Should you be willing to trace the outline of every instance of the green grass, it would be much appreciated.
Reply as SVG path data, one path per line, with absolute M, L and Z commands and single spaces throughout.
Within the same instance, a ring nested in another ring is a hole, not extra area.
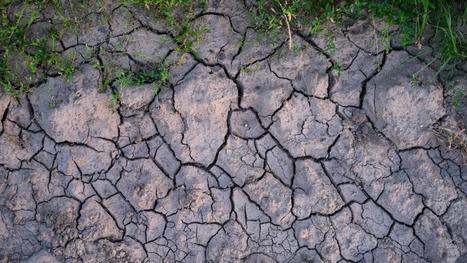
M 157 94 L 162 88 L 168 85 L 169 81 L 169 73 L 167 68 L 163 65 L 159 65 L 153 69 L 149 70 L 130 71 L 124 72 L 126 71 L 121 71 L 117 72 L 115 80 L 116 85 L 124 88 L 146 84 L 152 84 L 154 92 Z
M 467 95 L 466 92 L 465 87 L 461 87 L 456 85 L 448 85 L 447 89 L 447 93 L 452 99 L 452 103 L 453 107 L 457 110 L 460 110 L 462 105 L 462 99 Z
M 0 2 L 0 86 L 5 90 L 14 96 L 18 96 L 28 91 L 28 89 L 38 83 L 48 75 L 52 75 L 56 74 L 63 75 L 69 78 L 74 73 L 73 58 L 66 58 L 57 52 L 58 42 L 58 38 L 61 31 L 58 27 L 52 26 L 44 30 L 43 34 L 34 37 L 32 25 L 42 20 L 40 10 L 47 7 L 56 8 L 60 8 L 60 2 L 56 0 L 30 0 L 22 1 L 4 0 Z
M 436 128 L 435 133 L 440 141 L 446 145 L 448 149 L 457 149 L 461 151 L 464 155 L 465 156 L 467 156 L 467 134 L 465 130 L 465 129 L 458 130 L 454 130 L 448 127 L 440 127 Z
M 255 10 L 254 22 L 260 31 L 286 34 L 288 25 L 293 28 L 299 25 L 304 26 L 315 33 L 323 30 L 322 24 L 329 20 L 339 26 L 346 17 L 360 18 L 366 11 L 374 18 L 383 18 L 391 24 L 398 25 L 402 34 L 402 44 L 406 46 L 413 45 L 420 46 L 424 43 L 427 30 L 432 30 L 441 40 L 441 48 L 436 50 L 443 62 L 444 66 L 451 66 L 465 61 L 467 57 L 467 43 L 465 37 L 459 28 L 467 26 L 467 11 L 462 1 L 442 0 L 379 0 L 373 1 L 355 0 L 260 0 Z M 384 29 L 381 33 L 383 37 L 384 48 L 388 53 L 390 49 L 388 29 Z M 328 41 L 328 47 L 333 48 L 332 41 Z M 290 18 L 288 22 L 286 17 Z
M 326 52 L 335 53 L 334 33 L 322 25 L 326 23 L 333 23 L 342 28 L 344 20 L 348 18 L 358 19 L 369 14 L 372 18 L 383 19 L 391 25 L 398 25 L 401 38 L 401 44 L 406 47 L 413 46 L 420 48 L 428 43 L 426 37 L 432 35 L 441 44 L 433 49 L 434 60 L 430 62 L 436 69 L 436 75 L 444 72 L 446 77 L 456 71 L 456 66 L 466 62 L 467 56 L 467 40 L 465 35 L 467 28 L 467 12 L 465 1 L 459 0 L 258 0 L 256 5 L 250 17 L 251 21 L 259 31 L 274 36 L 289 36 L 289 46 L 291 50 L 293 45 L 289 32 L 301 28 L 305 28 L 312 34 L 322 33 L 326 40 Z M 389 27 L 383 27 L 379 33 L 379 37 L 382 43 L 384 52 L 388 53 L 392 50 L 391 42 L 392 36 Z M 453 97 L 453 107 L 460 108 L 460 103 L 466 92 L 449 90 L 448 94 Z M 340 74 L 340 68 L 337 64 L 333 70 L 336 75 Z M 415 78 L 412 84 L 419 83 Z
M 156 12 L 156 16 L 157 15 L 161 16 L 172 28 L 178 28 L 182 26 L 184 21 L 188 20 L 193 17 L 195 9 L 202 8 L 207 4 L 207 0 L 142 0 L 123 0 L 123 3 L 130 5 L 137 5 Z
M 441 44 L 435 51 L 435 57 L 439 58 L 439 72 L 449 70 L 467 59 L 467 46 L 465 35 L 459 29 L 467 27 L 467 13 L 464 2 L 460 0 L 296 0 L 257 0 L 251 9 L 249 19 L 258 31 L 273 37 L 283 36 L 288 37 L 299 27 L 308 29 L 312 34 L 321 33 L 327 38 L 326 47 L 329 52 L 335 52 L 334 35 L 322 25 L 330 22 L 342 27 L 345 18 L 360 18 L 367 13 L 374 18 L 383 18 L 391 24 L 399 26 L 403 45 L 408 46 L 423 46 L 426 42 L 426 32 L 432 32 Z M 59 44 L 58 39 L 67 31 L 75 32 L 79 16 L 91 8 L 88 5 L 71 1 L 69 6 L 62 6 L 63 0 L 0 0 L 0 87 L 16 96 L 20 96 L 48 76 L 58 74 L 69 78 L 74 74 L 73 57 L 66 57 L 56 51 Z M 150 10 L 157 19 L 163 19 L 170 28 L 170 32 L 178 46 L 175 51 L 197 55 L 193 48 L 200 40 L 206 30 L 192 26 L 192 21 L 206 5 L 207 0 L 115 0 L 127 5 L 131 5 Z M 154 83 L 156 92 L 163 86 L 168 84 L 168 71 L 157 66 L 155 71 L 121 72 L 114 81 L 124 85 L 136 85 L 140 83 Z M 38 37 L 33 37 L 31 31 L 33 26 L 42 19 L 40 11 L 47 7 L 55 9 L 54 24 Z M 380 33 L 385 52 L 390 52 L 392 35 L 389 28 L 383 28 Z M 105 90 L 111 85 L 113 78 L 99 66 L 102 74 L 102 85 L 98 90 Z M 337 64 L 333 70 L 338 73 L 342 70 Z M 293 52 L 293 44 L 290 40 L 289 47 Z
M 68 4 L 58 0 L 0 0 L 0 88 L 15 96 L 21 96 L 48 76 L 62 75 L 70 79 L 75 70 L 73 64 L 74 58 L 65 56 L 58 51 L 60 37 L 66 32 L 79 33 L 76 25 L 80 23 L 80 15 L 84 14 L 90 10 L 99 11 L 94 9 L 84 2 L 80 3 L 72 1 Z M 195 15 L 205 6 L 206 0 L 115 0 L 127 5 L 134 5 L 151 10 L 155 16 L 166 21 L 170 28 L 178 47 L 176 51 L 197 55 L 193 50 L 194 44 L 198 42 L 206 29 L 194 28 L 190 24 Z M 117 77 L 116 81 L 126 84 L 137 84 L 143 82 L 150 82 L 154 84 L 154 89 L 157 93 L 168 81 L 168 70 L 156 64 L 157 72 L 127 72 Z M 34 24 L 43 21 L 41 11 L 46 8 L 54 10 L 54 23 L 37 37 L 33 37 Z M 97 66 L 102 76 L 102 84 L 98 87 L 99 91 L 107 90 L 112 80 L 109 72 L 105 72 L 101 64 Z M 89 50 L 90 56 L 88 60 L 94 55 L 94 50 Z M 96 2 L 96 6 L 102 5 Z
M 174 39 L 178 45 L 177 52 L 194 53 L 193 46 L 198 42 L 200 38 L 206 31 L 204 28 L 194 28 L 191 23 L 198 12 L 207 5 L 207 0 L 124 0 L 123 2 L 128 5 L 134 5 L 154 11 L 156 16 L 157 16 L 164 20 L 174 33 Z
M 343 70 L 342 65 L 338 63 L 336 63 L 334 64 L 332 69 L 334 73 L 336 76 L 340 76 L 342 74 Z
M 122 93 L 117 91 L 116 92 L 112 92 L 110 96 L 109 107 L 112 111 L 117 111 L 118 108 L 120 104 L 122 97 Z

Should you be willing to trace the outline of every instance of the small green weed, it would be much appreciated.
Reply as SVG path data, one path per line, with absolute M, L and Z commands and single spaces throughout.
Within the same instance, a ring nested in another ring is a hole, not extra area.
M 445 144 L 448 149 L 457 149 L 461 151 L 464 155 L 467 158 L 467 134 L 465 129 L 457 130 L 447 127 L 437 127 L 439 128 L 435 129 L 435 133 L 440 141 Z M 467 161 L 467 159 L 463 160 Z
M 23 1 L 15 0 L 5 0 L 0 2 L 0 87 L 14 96 L 18 96 L 28 91 L 29 87 L 33 86 L 48 74 L 59 74 L 70 78 L 74 71 L 73 58 L 66 58 L 56 51 L 57 43 L 57 37 L 61 30 L 54 24 L 39 35 L 35 37 L 33 26 L 41 20 L 42 16 L 40 10 L 47 7 L 55 8 L 60 11 L 61 3 L 57 0 L 27 0 Z
M 332 69 L 333 71 L 336 76 L 340 76 L 343 71 L 342 65 L 338 62 L 335 62 Z
M 451 97 L 453 106 L 456 110 L 460 110 L 462 103 L 463 98 L 467 95 L 465 92 L 466 92 L 464 88 L 458 86 L 454 86 L 450 85 L 449 87 L 448 85 L 448 90 L 447 94 Z
M 358 18 L 368 15 L 374 18 L 383 18 L 390 24 L 399 26 L 403 44 L 421 46 L 426 44 L 428 33 L 432 34 L 442 41 L 439 49 L 435 50 L 436 58 L 442 60 L 439 71 L 453 68 L 467 59 L 467 43 L 465 37 L 465 28 L 467 24 L 467 13 L 464 2 L 459 0 L 278 0 L 255 0 L 249 17 L 256 29 L 273 39 L 283 35 L 287 36 L 289 48 L 294 49 L 291 34 L 298 28 L 308 28 L 312 34 L 323 33 L 325 23 L 333 23 L 340 27 L 347 18 Z M 15 96 L 20 95 L 49 75 L 62 75 L 69 78 L 74 74 L 73 57 L 66 57 L 59 53 L 59 39 L 66 32 L 76 32 L 79 19 L 65 11 L 71 8 L 86 10 L 86 4 L 73 1 L 47 0 L 0 0 L 0 88 Z M 194 47 L 201 39 L 206 29 L 193 27 L 192 21 L 207 4 L 207 0 L 117 0 L 127 5 L 134 5 L 150 10 L 166 22 L 178 46 L 177 51 L 191 54 L 197 57 Z M 127 86 L 153 82 L 155 92 L 159 92 L 162 87 L 168 85 L 168 71 L 163 67 L 159 67 L 154 70 L 146 70 L 134 72 L 119 72 L 114 80 L 118 85 Z M 54 11 L 54 22 L 49 29 L 38 37 L 32 34 L 33 26 L 43 20 L 41 10 L 51 7 Z M 384 52 L 390 52 L 392 32 L 386 27 L 379 32 L 382 38 Z M 112 84 L 111 74 L 98 65 L 102 78 L 102 85 L 98 88 L 101 92 Z M 327 51 L 333 52 L 336 48 L 334 41 L 335 37 L 331 31 L 324 31 Z M 86 60 L 91 60 L 95 50 L 86 46 L 85 54 Z M 337 74 L 342 70 L 337 63 L 332 70 Z M 103 1 L 96 6 L 104 6 Z M 414 85 L 418 82 L 414 77 Z
M 122 94 L 120 92 L 116 91 L 117 92 L 112 92 L 110 98 L 109 106 L 112 111 L 117 111 L 118 108 L 120 104 L 122 98 Z
M 308 28 L 311 33 L 322 32 L 322 24 L 329 21 L 340 26 L 345 17 L 357 18 L 367 13 L 376 18 L 383 18 L 391 24 L 398 25 L 402 34 L 402 44 L 422 46 L 426 41 L 425 37 L 428 30 L 435 30 L 435 34 L 441 34 L 442 48 L 436 51 L 440 53 L 443 63 L 449 68 L 467 59 L 467 43 L 461 28 L 467 25 L 467 13 L 464 2 L 457 0 L 378 0 L 374 1 L 360 0 L 258 0 L 251 16 L 255 25 L 261 32 L 265 32 L 269 35 L 276 36 L 282 34 L 289 34 L 291 28 L 303 27 Z M 381 33 L 385 52 L 389 52 L 391 47 L 390 40 L 390 30 L 384 27 Z M 334 50 L 333 40 L 326 33 L 327 43 L 327 49 Z
M 121 71 L 117 72 L 115 80 L 115 83 L 119 86 L 124 88 L 146 84 L 152 84 L 154 92 L 157 94 L 161 89 L 169 84 L 169 77 L 170 77 L 167 67 L 159 65 L 154 69 L 150 70 L 128 71 L 129 72 Z
M 193 28 L 189 23 L 185 23 L 182 27 L 181 33 L 179 35 L 175 36 L 175 41 L 177 42 L 178 46 L 176 50 L 176 51 L 184 53 L 193 53 L 196 58 L 198 55 L 194 52 L 193 48 L 200 40 L 204 34 L 208 32 L 207 29 L 203 28 Z
M 326 30 L 326 50 L 331 51 L 329 52 L 334 52 L 336 48 L 336 46 L 334 40 L 334 36 L 332 32 L 328 30 L 327 32 Z
M 54 99 L 48 103 L 48 108 L 53 109 L 58 107 L 62 102 L 63 101 L 58 100 L 54 100 Z
M 381 31 L 382 42 L 383 44 L 383 48 L 386 53 L 389 53 L 391 50 L 392 49 L 391 44 L 391 38 L 390 31 L 388 27 L 384 27 Z
M 145 8 L 156 11 L 157 15 L 163 18 L 172 30 L 176 32 L 175 39 L 178 45 L 177 51 L 181 52 L 192 53 L 193 51 L 193 46 L 198 42 L 200 38 L 206 31 L 206 29 L 197 28 L 193 28 L 191 22 L 199 10 L 203 9 L 207 4 L 207 0 L 124 0 L 123 2 L 126 4 L 143 6 Z
M 420 86 L 422 83 L 422 81 L 418 75 L 419 74 L 413 74 L 412 79 L 411 77 L 410 83 L 413 87 Z

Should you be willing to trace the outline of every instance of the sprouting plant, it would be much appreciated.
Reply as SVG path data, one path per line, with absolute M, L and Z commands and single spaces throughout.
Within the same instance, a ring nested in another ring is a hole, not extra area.
M 326 33 L 326 38 L 327 40 L 326 45 L 326 49 L 332 52 L 335 51 L 336 46 L 335 45 L 333 33 L 329 30 L 327 30 Z
M 159 72 L 159 79 L 153 83 L 153 90 L 155 94 L 158 94 L 161 90 L 164 87 L 169 85 L 169 82 L 170 74 L 167 68 L 162 66 Z
M 111 95 L 110 99 L 109 106 L 111 110 L 115 111 L 117 110 L 119 106 L 121 101 L 122 95 L 120 92 L 116 91 L 117 92 L 112 92 Z
M 132 86 L 136 86 L 146 84 L 152 84 L 154 92 L 157 94 L 161 89 L 169 84 L 169 80 L 170 76 L 168 69 L 163 65 L 156 65 L 153 69 L 149 70 L 129 71 L 126 72 L 122 70 L 118 71 L 116 75 L 115 82 L 117 85 L 124 88 Z
M 303 51 L 304 49 L 304 47 L 299 45 L 293 45 L 291 51 L 292 53 L 296 55 Z
M 391 25 L 398 25 L 403 45 L 415 45 L 420 47 L 426 43 L 427 32 L 441 41 L 433 52 L 439 63 L 432 64 L 440 65 L 438 74 L 455 68 L 467 58 L 467 46 L 464 29 L 467 23 L 467 11 L 462 1 L 448 0 L 378 0 L 374 1 L 360 0 L 257 0 L 251 2 L 250 22 L 255 29 L 272 40 L 285 35 L 289 40 L 289 48 L 295 53 L 292 36 L 298 29 L 309 28 L 311 33 L 321 33 L 325 38 L 325 50 L 333 52 L 336 48 L 334 31 L 326 30 L 324 25 L 331 23 L 339 27 L 348 18 L 354 19 L 369 15 L 373 19 L 383 19 Z M 89 7 L 81 1 L 38 0 L 0 0 L 0 88 L 16 96 L 34 86 L 47 76 L 59 74 L 69 78 L 74 74 L 74 60 L 60 52 L 62 38 L 68 33 L 79 33 L 77 25 L 80 21 L 80 14 Z M 193 50 L 208 30 L 194 26 L 193 22 L 206 6 L 207 0 L 116 0 L 125 5 L 133 5 L 149 10 L 169 27 L 169 31 L 178 46 L 177 51 L 187 53 L 199 60 L 199 55 Z M 125 85 L 132 83 L 153 83 L 155 93 L 168 83 L 162 69 L 156 69 L 158 75 L 153 77 L 151 72 L 125 72 L 116 78 L 111 73 L 103 69 L 102 65 L 98 65 L 101 75 L 102 84 L 97 88 L 102 91 L 108 88 L 114 80 Z M 31 34 L 31 28 L 38 22 L 47 20 L 39 10 L 53 10 L 51 27 L 40 37 Z M 380 30 L 384 52 L 391 52 L 391 33 L 388 26 Z M 100 47 L 85 47 L 83 58 L 89 63 L 98 53 Z M 101 12 L 104 17 L 108 15 L 104 11 L 104 1 L 99 1 L 95 7 L 97 12 Z M 339 74 L 340 70 L 339 65 L 335 65 L 334 71 Z M 10 60 L 21 57 L 20 62 Z M 413 84 L 420 83 L 414 77 Z
M 413 74 L 411 80 L 410 79 L 410 83 L 413 87 L 420 86 L 422 83 L 422 81 L 418 75 L 419 74 Z
M 382 42 L 385 53 L 389 53 L 391 50 L 391 40 L 390 31 L 388 27 L 385 27 L 381 30 Z
M 58 107 L 62 101 L 60 100 L 52 99 L 48 104 L 48 108 L 53 109 Z
M 187 23 L 183 25 L 181 33 L 175 37 L 176 43 L 177 41 L 178 46 L 176 50 L 179 52 L 191 53 L 195 53 L 193 49 L 195 45 L 199 43 L 199 42 L 202 38 L 202 36 L 208 32 L 208 29 L 204 28 L 192 28 L 191 24 Z M 197 53 L 193 55 L 197 56 Z
M 338 62 L 336 61 L 333 66 L 332 69 L 335 75 L 336 74 L 338 76 L 340 76 L 343 71 L 342 65 Z
M 465 90 L 461 87 L 452 85 L 448 85 L 447 90 L 448 90 L 447 94 L 452 98 L 452 106 L 459 111 L 462 105 L 462 100 L 466 95 Z
M 93 48 L 89 47 L 86 43 L 83 56 L 86 60 L 90 60 L 92 57 L 94 53 L 94 52 Z
M 310 27 L 310 32 L 313 33 L 317 33 L 323 30 L 321 23 L 321 20 L 317 18 L 316 18 L 312 20 Z
M 457 130 L 447 127 L 437 127 L 439 128 L 435 129 L 435 133 L 440 141 L 444 143 L 447 147 L 449 149 L 459 149 L 467 158 L 467 134 L 465 129 Z
M 32 34 L 32 26 L 41 19 L 40 8 L 48 7 L 60 9 L 60 1 L 54 0 L 29 0 L 25 1 L 9 0 L 7 1 L 0 1 L 0 65 L 0 88 L 15 96 L 21 95 L 49 74 L 60 74 L 70 78 L 74 71 L 72 57 L 67 58 L 56 51 L 58 34 L 58 28 L 60 23 L 53 24 L 47 29 L 39 35 Z

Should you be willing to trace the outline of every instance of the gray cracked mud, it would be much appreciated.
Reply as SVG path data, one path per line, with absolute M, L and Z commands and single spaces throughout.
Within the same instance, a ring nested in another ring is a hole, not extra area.
M 149 84 L 121 89 L 123 96 L 116 111 L 109 107 L 109 92 L 97 93 L 104 76 L 84 59 L 72 77 L 50 76 L 25 97 L 18 100 L 2 93 L 0 100 L 0 262 L 463 262 L 467 256 L 467 167 L 461 153 L 448 149 L 434 137 L 433 128 L 447 118 L 443 84 L 433 77 L 433 69 L 403 50 L 382 53 L 367 23 L 357 22 L 344 32 L 333 28 L 337 50 L 325 50 L 323 36 L 299 31 L 292 34 L 296 49 L 289 51 L 283 39 L 263 42 L 249 22 L 243 1 L 212 1 L 192 23 L 210 30 L 194 48 L 197 54 L 177 54 L 175 40 L 162 21 L 149 18 L 145 11 L 123 6 L 109 6 L 108 14 L 92 13 L 90 22 L 77 35 L 64 36 L 63 43 L 70 43 L 71 49 L 82 45 L 95 46 L 103 67 L 131 68 L 165 61 L 171 74 L 169 87 L 154 95 Z M 414 83 L 410 77 L 416 72 L 422 72 L 421 82 Z M 330 69 L 339 63 L 344 68 L 339 75 Z

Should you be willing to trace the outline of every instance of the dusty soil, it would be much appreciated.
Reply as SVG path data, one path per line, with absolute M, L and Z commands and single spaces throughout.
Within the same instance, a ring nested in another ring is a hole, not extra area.
M 449 149 L 435 136 L 434 127 L 447 124 L 462 127 L 466 116 L 453 113 L 447 102 L 446 93 L 435 72 L 424 59 L 413 57 L 413 51 L 398 47 L 395 40 L 393 50 L 386 55 L 378 31 L 382 23 L 368 20 L 354 21 L 343 30 L 327 25 L 333 33 L 336 49 L 326 49 L 326 36 L 300 31 L 293 35 L 294 50 L 289 50 L 285 37 L 270 39 L 260 35 L 249 26 L 243 1 L 226 1 L 209 6 L 195 21 L 196 25 L 209 29 L 195 47 L 196 56 L 174 52 L 176 44 L 161 20 L 151 20 L 143 10 L 112 5 L 112 16 L 90 13 L 91 23 L 81 25 L 88 30 L 62 40 L 68 49 L 84 53 L 85 45 L 101 47 L 100 58 L 104 67 L 125 69 L 162 62 L 170 66 L 170 86 L 155 97 L 150 84 L 136 87 L 117 87 L 123 95 L 117 111 L 109 107 L 110 94 L 96 92 L 104 76 L 84 59 L 70 80 L 60 76 L 50 77 L 26 96 L 17 100 L 3 93 L 0 99 L 0 262 L 243 262 L 465 262 L 467 249 L 467 168 L 461 152 Z M 465 83 L 467 75 L 462 70 L 457 80 Z M 333 70 L 338 63 L 342 72 Z M 412 74 L 419 72 L 415 82 Z

